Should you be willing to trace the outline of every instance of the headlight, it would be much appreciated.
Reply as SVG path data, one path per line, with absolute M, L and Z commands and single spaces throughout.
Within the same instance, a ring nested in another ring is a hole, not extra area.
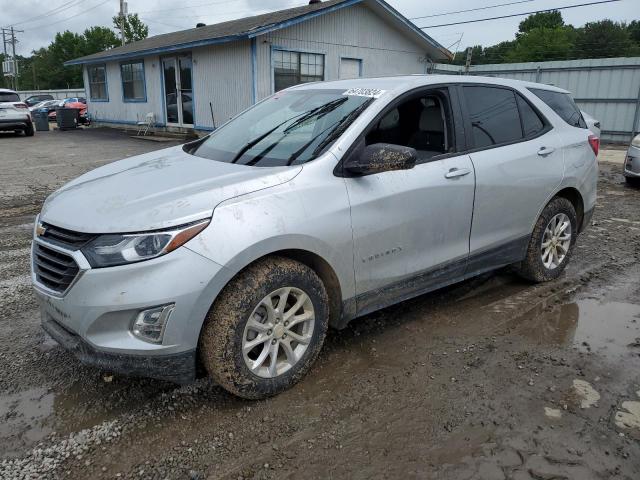
M 105 234 L 97 237 L 84 247 L 82 251 L 92 267 L 106 267 L 127 264 L 155 258 L 170 252 L 181 246 L 199 233 L 211 222 L 207 219 L 166 230 L 133 234 Z
M 632 146 L 640 148 L 640 135 L 636 135 L 633 139 L 631 143 Z

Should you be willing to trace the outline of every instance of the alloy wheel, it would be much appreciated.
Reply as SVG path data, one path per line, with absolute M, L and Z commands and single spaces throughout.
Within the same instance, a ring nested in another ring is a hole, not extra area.
M 315 312 L 310 297 L 303 291 L 294 287 L 284 287 L 270 293 L 261 300 L 251 314 L 245 327 L 242 339 L 242 352 L 245 363 L 251 372 L 262 378 L 273 378 L 283 374 L 297 364 L 307 350 L 314 332 L 315 320 Z
M 572 233 L 571 221 L 567 215 L 563 213 L 559 213 L 552 217 L 544 232 L 541 245 L 541 258 L 543 263 L 546 268 L 552 270 L 560 266 L 565 259 L 571 245 Z

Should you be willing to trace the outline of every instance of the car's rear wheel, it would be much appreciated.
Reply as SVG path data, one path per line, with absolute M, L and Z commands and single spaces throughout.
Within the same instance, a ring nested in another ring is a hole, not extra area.
M 636 177 L 625 177 L 625 179 L 628 185 L 635 187 L 640 187 L 640 178 Z
M 298 262 L 280 257 L 271 257 L 260 261 L 244 270 L 223 289 L 208 315 L 200 337 L 199 348 L 200 357 L 208 373 L 225 389 L 243 398 L 256 399 L 275 395 L 289 388 L 305 375 L 317 357 L 323 343 L 328 326 L 328 301 L 326 291 L 322 282 L 313 270 Z
M 24 133 L 26 137 L 34 136 L 34 127 L 32 123 L 31 123 L 27 125 L 28 126 L 24 129 Z
M 578 225 L 577 216 L 573 204 L 565 198 L 557 197 L 546 206 L 539 217 L 529 242 L 525 259 L 518 266 L 518 271 L 520 275 L 529 280 L 536 282 L 548 281 L 558 278 L 570 260 L 574 249 L 578 231 Z

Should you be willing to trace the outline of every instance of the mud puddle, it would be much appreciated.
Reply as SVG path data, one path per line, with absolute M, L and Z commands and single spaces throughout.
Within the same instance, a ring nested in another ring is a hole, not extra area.
M 615 360 L 628 355 L 640 356 L 640 305 L 615 301 L 605 301 L 592 298 L 581 298 L 572 302 L 548 307 L 542 311 L 533 311 L 519 319 L 518 333 L 521 333 L 539 343 L 566 346 L 572 346 L 582 352 L 595 353 L 611 360 Z

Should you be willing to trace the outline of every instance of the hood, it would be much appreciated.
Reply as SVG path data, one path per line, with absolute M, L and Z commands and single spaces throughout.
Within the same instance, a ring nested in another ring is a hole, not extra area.
M 215 207 L 224 200 L 284 183 L 292 179 L 301 171 L 302 167 L 253 167 L 220 162 L 191 155 L 183 151 L 182 145 L 133 157 L 106 165 L 81 176 L 67 184 L 46 199 L 40 217 L 41 221 L 74 231 L 89 233 L 115 233 L 138 232 L 172 227 L 211 216 Z

